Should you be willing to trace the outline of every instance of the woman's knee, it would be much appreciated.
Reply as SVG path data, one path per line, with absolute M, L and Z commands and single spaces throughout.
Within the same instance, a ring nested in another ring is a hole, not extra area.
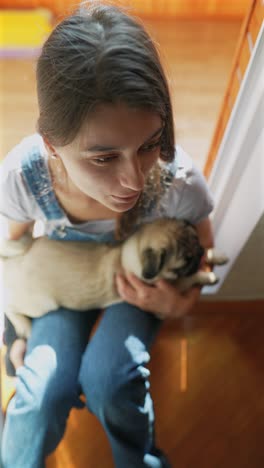
M 132 407 L 144 407 L 146 395 L 149 387 L 149 381 L 150 371 L 144 366 L 149 360 L 149 354 L 145 352 L 133 359 L 128 354 L 126 360 L 115 360 L 110 353 L 103 355 L 100 361 L 100 365 L 96 366 L 93 358 L 88 352 L 84 359 L 81 367 L 79 380 L 83 391 L 86 397 L 87 405 L 89 410 L 96 414 L 108 411 L 111 409 L 122 411 L 131 406 L 127 403 L 132 403 Z
M 34 348 L 30 354 L 26 356 L 24 366 L 17 369 L 17 380 L 15 401 L 17 409 L 21 408 L 30 410 L 46 417 L 53 413 L 56 406 L 56 412 L 61 409 L 63 411 L 69 411 L 70 407 L 74 405 L 74 397 L 76 398 L 78 394 L 78 388 L 77 381 L 73 381 L 67 377 L 67 373 L 58 368 L 56 354 L 54 350 L 49 346 L 45 345 L 41 345 Z M 58 404 L 63 401 L 64 405 Z

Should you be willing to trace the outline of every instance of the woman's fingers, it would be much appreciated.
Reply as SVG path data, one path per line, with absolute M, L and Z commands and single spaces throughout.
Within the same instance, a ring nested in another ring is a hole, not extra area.
M 15 369 L 16 369 L 24 364 L 24 358 L 26 351 L 26 346 L 27 348 L 26 341 L 23 339 L 19 338 L 14 341 L 10 350 L 10 360 L 12 363 Z
M 119 295 L 123 300 L 139 307 L 147 312 L 153 313 L 161 318 L 178 318 L 188 313 L 197 302 L 200 296 L 200 288 L 196 287 L 192 288 L 183 294 L 172 284 L 165 280 L 159 280 L 153 285 L 146 284 L 134 275 L 130 273 L 126 273 L 126 275 L 116 275 L 116 284 Z

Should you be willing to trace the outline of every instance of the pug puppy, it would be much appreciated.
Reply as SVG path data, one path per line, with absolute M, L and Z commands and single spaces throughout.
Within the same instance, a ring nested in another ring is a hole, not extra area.
M 58 241 L 43 237 L 34 239 L 28 235 L 17 241 L 3 241 L 0 245 L 0 255 L 4 260 L 4 280 L 5 294 L 4 301 L 5 313 L 14 326 L 18 337 L 28 338 L 31 330 L 31 318 L 39 317 L 62 306 L 79 311 L 104 307 L 122 301 L 117 292 L 114 279 L 116 272 L 129 271 L 145 282 L 151 284 L 161 278 L 173 282 L 182 292 L 194 285 L 211 285 L 217 283 L 217 278 L 213 272 L 199 271 L 202 258 L 211 265 L 224 264 L 228 259 L 211 248 L 206 251 L 200 244 L 196 229 L 188 222 L 169 218 L 156 220 L 140 226 L 129 238 L 119 245 L 112 245 L 93 242 Z

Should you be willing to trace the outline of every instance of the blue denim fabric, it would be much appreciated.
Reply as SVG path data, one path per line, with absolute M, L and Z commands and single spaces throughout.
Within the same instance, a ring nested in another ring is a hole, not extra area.
M 149 391 L 149 371 L 146 366 L 150 359 L 151 346 L 161 326 L 161 322 L 153 315 L 124 302 L 106 308 L 104 312 L 97 310 L 81 312 L 61 308 L 37 319 L 33 319 L 32 334 L 29 340 L 24 365 L 17 370 L 16 394 L 11 400 L 8 406 L 2 442 L 2 468 L 43 468 L 46 456 L 54 451 L 63 436 L 71 408 L 81 408 L 86 405 L 80 400 L 80 393 L 84 392 L 87 407 L 100 421 L 107 435 L 112 451 L 115 467 L 120 468 L 161 468 L 170 466 L 164 455 L 155 447 L 154 416 L 152 400 Z M 25 177 L 30 188 L 48 219 L 60 218 L 62 213 L 54 194 L 47 183 L 46 172 L 34 151 L 31 161 L 23 166 Z M 92 338 L 88 341 L 92 328 L 101 313 L 102 318 Z M 79 239 L 74 229 L 67 232 L 67 240 Z M 91 239 L 88 232 L 86 239 Z

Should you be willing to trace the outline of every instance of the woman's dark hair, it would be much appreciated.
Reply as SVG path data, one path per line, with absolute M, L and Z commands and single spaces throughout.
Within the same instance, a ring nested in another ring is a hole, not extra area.
M 152 40 L 142 25 L 122 9 L 115 6 L 98 2 L 82 2 L 78 9 L 59 23 L 45 42 L 37 64 L 37 91 L 40 114 L 37 125 L 37 131 L 54 146 L 65 146 L 74 139 L 85 120 L 96 111 L 96 107 L 101 104 L 122 102 L 131 107 L 147 109 L 157 113 L 161 118 L 164 124 L 161 146 L 160 160 L 171 162 L 174 158 L 175 147 L 172 109 L 168 84 L 156 49 Z

